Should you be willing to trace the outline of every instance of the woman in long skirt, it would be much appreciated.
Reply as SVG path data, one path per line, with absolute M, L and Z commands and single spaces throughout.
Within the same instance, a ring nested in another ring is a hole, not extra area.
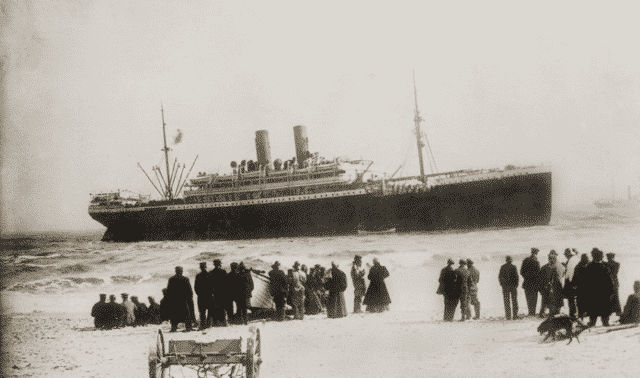
M 384 280 L 389 277 L 389 273 L 386 267 L 382 266 L 377 258 L 373 258 L 373 265 L 370 270 L 368 276 L 370 283 L 369 287 L 367 290 L 363 303 L 366 307 L 366 312 L 381 312 L 389 310 L 389 306 L 391 300 Z

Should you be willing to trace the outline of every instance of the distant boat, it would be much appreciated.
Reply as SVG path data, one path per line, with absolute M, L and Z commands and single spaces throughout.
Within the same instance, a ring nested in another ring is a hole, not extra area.
M 620 199 L 616 199 L 615 195 L 610 199 L 605 198 L 594 201 L 594 205 L 599 208 L 640 208 L 640 199 L 638 196 L 632 197 L 631 190 L 630 186 L 628 186 L 628 197 L 626 200 Z

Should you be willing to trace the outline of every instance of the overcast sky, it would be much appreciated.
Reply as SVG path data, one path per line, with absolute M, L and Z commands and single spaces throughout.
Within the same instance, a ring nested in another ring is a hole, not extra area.
M 376 169 L 392 173 L 404 163 L 403 175 L 418 173 L 413 124 L 414 99 L 412 73 L 415 69 L 420 111 L 439 171 L 548 163 L 554 168 L 554 205 L 589 203 L 602 196 L 626 196 L 629 184 L 635 194 L 640 192 L 640 28 L 633 2 L 536 1 L 524 4 L 506 1 L 411 2 L 331 1 L 314 2 L 288 1 L 29 1 L 7 0 L 2 11 L 2 163 L 1 232 L 52 230 L 83 230 L 103 228 L 86 213 L 90 193 L 124 188 L 147 194 L 156 192 L 136 165 L 137 161 L 150 173 L 151 166 L 163 164 L 160 102 L 164 105 L 169 140 L 181 129 L 185 136 L 171 153 L 188 167 L 198 153 L 199 157 L 191 176 L 200 171 L 225 173 L 231 160 L 255 159 L 254 131 L 269 130 L 272 159 L 295 156 L 292 126 L 307 125 L 311 150 L 326 157 L 347 156 L 374 160 Z

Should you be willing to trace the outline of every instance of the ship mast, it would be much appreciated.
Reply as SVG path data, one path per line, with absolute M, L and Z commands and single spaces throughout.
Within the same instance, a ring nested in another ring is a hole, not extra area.
M 415 80 L 415 70 L 413 73 L 414 88 L 415 106 L 415 116 L 414 120 L 415 124 L 415 131 L 417 139 L 417 144 L 419 160 L 420 168 L 420 179 L 423 183 L 425 181 L 424 177 L 425 173 L 424 172 L 424 168 L 422 150 L 424 144 L 421 139 L 420 123 L 422 119 L 419 114 L 417 98 L 417 90 Z
M 414 120 L 415 124 L 415 130 L 417 141 L 418 152 L 420 168 L 420 180 L 424 183 L 426 179 L 424 171 L 424 166 L 422 150 L 425 144 L 422 140 L 422 133 L 420 129 L 420 122 L 424 120 L 420 116 L 418 108 L 417 93 L 417 89 L 415 79 L 415 71 L 413 71 L 414 92 L 415 104 L 415 116 Z M 425 134 L 426 145 L 428 146 L 431 159 L 429 161 L 430 166 L 432 173 L 437 173 L 437 167 L 429 144 L 428 139 Z
M 163 108 L 162 103 L 161 105 L 162 123 L 163 127 L 164 149 L 161 150 L 164 151 L 165 155 L 166 166 L 167 176 L 166 188 L 167 188 L 166 192 L 169 200 L 172 200 L 173 198 L 172 188 L 171 188 L 169 183 L 170 179 L 170 174 L 168 154 L 169 148 L 167 147 L 166 134 L 165 128 L 166 126 L 164 119 Z

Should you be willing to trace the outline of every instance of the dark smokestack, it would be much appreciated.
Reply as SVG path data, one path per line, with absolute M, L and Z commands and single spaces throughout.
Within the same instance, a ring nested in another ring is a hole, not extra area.
M 293 126 L 296 152 L 296 156 L 299 166 L 302 167 L 305 160 L 309 158 L 311 155 L 309 151 L 307 134 L 306 127 L 301 125 Z
M 257 157 L 257 163 L 264 166 L 271 161 L 269 139 L 267 130 L 257 130 L 256 133 L 256 138 L 255 138 Z

